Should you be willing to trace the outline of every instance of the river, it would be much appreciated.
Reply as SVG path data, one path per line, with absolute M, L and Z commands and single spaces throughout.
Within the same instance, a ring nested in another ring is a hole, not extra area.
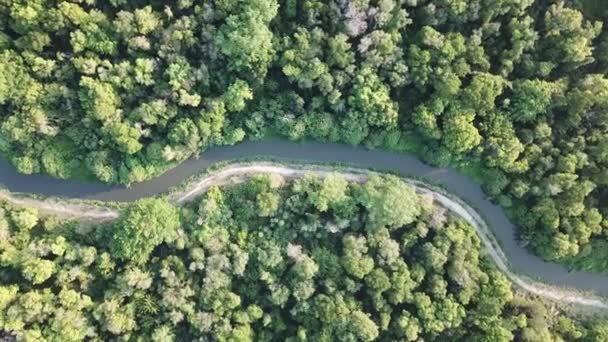
M 543 260 L 519 245 L 515 236 L 515 227 L 509 220 L 502 209 L 489 201 L 478 184 L 470 178 L 451 168 L 437 168 L 425 164 L 414 156 L 378 150 L 372 150 L 340 144 L 310 142 L 297 143 L 275 138 L 256 142 L 249 141 L 233 146 L 213 147 L 204 152 L 200 158 L 192 158 L 160 176 L 145 182 L 135 184 L 128 188 L 117 186 L 110 186 L 99 183 L 57 179 L 44 175 L 21 175 L 5 160 L 0 157 L 0 183 L 10 191 L 60 197 L 127 202 L 161 193 L 209 167 L 219 162 L 239 158 L 268 157 L 322 163 L 345 163 L 354 166 L 392 172 L 411 177 L 420 177 L 431 183 L 441 184 L 445 189 L 469 203 L 479 211 L 495 234 L 514 271 L 540 280 L 548 284 L 577 289 L 583 291 L 594 291 L 608 297 L 608 275 L 597 274 L 579 271 L 568 271 L 564 266 Z

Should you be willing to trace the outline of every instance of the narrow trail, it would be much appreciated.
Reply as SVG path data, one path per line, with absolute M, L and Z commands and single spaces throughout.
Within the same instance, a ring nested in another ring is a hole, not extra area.
M 99 207 L 68 199 L 64 200 L 55 199 L 51 198 L 42 200 L 21 195 L 16 195 L 4 190 L 0 190 L 0 201 L 5 201 L 16 207 L 36 208 L 41 214 L 54 215 L 91 221 L 101 222 L 115 219 L 119 217 L 119 211 L 114 209 L 103 207 Z
M 608 302 L 601 297 L 546 284 L 515 272 L 511 269 L 509 260 L 497 241 L 488 225 L 474 209 L 459 198 L 439 188 L 414 179 L 402 177 L 403 180 L 414 187 L 418 193 L 432 196 L 435 203 L 442 206 L 474 227 L 484 247 L 487 254 L 501 271 L 519 288 L 532 294 L 555 302 L 596 309 L 604 310 L 608 309 Z M 173 204 L 180 205 L 192 200 L 204 193 L 214 186 L 228 186 L 245 182 L 254 175 L 261 174 L 272 174 L 279 175 L 288 180 L 299 178 L 309 173 L 314 174 L 322 178 L 332 173 L 339 173 L 349 181 L 354 182 L 364 182 L 368 179 L 370 171 L 365 169 L 349 168 L 338 168 L 327 166 L 315 166 L 287 165 L 269 162 L 257 162 L 246 164 L 232 164 L 217 170 L 192 182 L 183 190 L 170 193 L 167 197 Z M 89 220 L 100 221 L 106 221 L 116 219 L 119 215 L 119 210 L 86 204 L 81 201 L 61 200 L 43 200 L 13 195 L 6 191 L 0 191 L 0 199 L 7 201 L 16 206 L 34 207 L 45 213 Z

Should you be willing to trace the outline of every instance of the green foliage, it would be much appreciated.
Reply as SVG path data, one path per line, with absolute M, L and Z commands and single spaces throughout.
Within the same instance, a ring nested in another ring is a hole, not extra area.
M 608 175 L 608 32 L 601 22 L 607 16 L 600 1 L 586 0 L 433 1 L 259 0 L 226 0 L 201 3 L 192 0 L 166 1 L 91 0 L 87 1 L 0 0 L 0 152 L 23 174 L 43 172 L 59 178 L 96 178 L 104 182 L 128 184 L 149 179 L 208 147 L 279 134 L 294 140 L 312 139 L 417 153 L 440 167 L 479 164 L 490 196 L 507 208 L 537 208 L 530 211 L 519 210 L 515 216 L 522 238 L 533 251 L 548 259 L 569 258 L 604 240 Z M 259 201 L 270 216 L 276 201 L 266 193 Z M 325 195 L 311 200 L 324 209 Z M 590 211 L 595 213 L 592 225 L 586 217 Z
M 551 102 L 551 97 L 556 91 L 557 85 L 537 80 L 525 80 L 513 82 L 513 93 L 508 106 L 509 112 L 515 121 L 528 122 L 535 121 L 538 115 L 546 113 Z
M 268 25 L 277 12 L 278 6 L 275 0 L 255 0 L 253 1 L 237 1 L 229 5 L 223 5 L 228 15 L 224 24 L 220 26 L 215 40 L 217 45 L 226 58 L 230 66 L 236 70 L 246 75 L 250 74 L 257 78 L 265 77 L 266 70 L 273 56 L 272 33 L 269 29 Z
M 24 277 L 28 280 L 33 284 L 40 284 L 50 278 L 54 272 L 54 265 L 52 261 L 40 259 L 31 259 L 23 263 L 23 270 L 22 270 Z
M 61 341 L 102 340 L 137 340 L 170 341 L 194 340 L 211 336 L 220 340 L 241 341 L 298 340 L 331 341 L 460 340 L 507 341 L 517 338 L 524 340 L 602 340 L 608 331 L 604 321 L 586 321 L 569 317 L 555 309 L 516 295 L 506 277 L 497 271 L 480 251 L 480 242 L 474 229 L 428 199 L 423 200 L 397 178 L 374 176 L 365 184 L 350 183 L 336 174 L 321 180 L 312 176 L 288 183 L 275 176 L 259 176 L 250 181 L 227 189 L 213 188 L 197 200 L 178 211 L 160 199 L 142 200 L 127 209 L 116 222 L 79 230 L 73 225 L 50 218 L 37 219 L 32 211 L 0 209 L 0 330 L 20 339 Z M 365 219 L 377 210 L 388 213 L 383 221 Z M 396 204 L 399 210 L 377 209 Z
M 399 227 L 410 223 L 414 221 L 420 211 L 420 206 L 418 202 L 418 197 L 415 192 L 414 188 L 406 184 L 398 178 L 393 176 L 389 176 L 382 178 L 373 175 L 368 182 L 362 187 L 363 194 L 361 198 L 362 205 L 366 208 L 369 213 L 369 220 L 372 225 L 379 226 Z
M 449 113 L 444 122 L 443 131 L 444 129 L 444 143 L 447 149 L 457 154 L 465 153 L 468 152 L 481 143 L 481 137 L 473 123 L 474 115 L 471 113 Z
M 167 243 L 173 242 L 177 237 L 179 226 L 179 212 L 165 200 L 157 199 L 145 199 L 137 202 L 129 207 L 116 223 L 109 242 L 110 248 L 114 256 L 121 260 L 130 261 L 139 264 L 143 264 L 147 262 L 150 255 L 157 246 L 164 242 Z
M 243 111 L 264 77 L 274 54 L 270 22 L 276 14 L 278 6 L 274 1 L 243 1 L 214 3 L 204 10 L 198 4 L 196 11 L 188 1 L 157 6 L 130 4 L 118 0 L 90 3 L 26 1 L 0 5 L 0 123 L 0 150 L 23 173 L 46 172 L 57 177 L 66 178 L 95 176 L 105 182 L 126 184 L 147 179 L 165 170 L 177 160 L 182 160 L 212 144 L 235 143 L 243 139 L 243 130 L 227 118 L 232 113 Z M 162 155 L 150 158 L 150 149 L 162 151 Z

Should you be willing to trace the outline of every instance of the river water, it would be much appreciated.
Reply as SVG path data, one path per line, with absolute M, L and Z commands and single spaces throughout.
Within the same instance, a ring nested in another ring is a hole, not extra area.
M 369 167 L 382 171 L 389 171 L 406 176 L 420 177 L 432 183 L 441 184 L 450 192 L 466 201 L 480 212 L 494 232 L 514 271 L 530 276 L 549 284 L 586 291 L 590 290 L 608 296 L 608 276 L 578 271 L 569 272 L 565 267 L 558 264 L 544 261 L 519 245 L 515 237 L 515 227 L 508 219 L 502 209 L 488 200 L 478 184 L 468 177 L 451 168 L 437 168 L 424 164 L 414 156 L 378 150 L 371 150 L 339 144 L 309 142 L 297 143 L 279 139 L 269 139 L 256 142 L 248 141 L 235 146 L 224 146 L 210 148 L 199 157 L 190 159 L 162 175 L 151 180 L 133 185 L 129 188 L 105 185 L 100 183 L 57 179 L 44 175 L 21 175 L 5 160 L 0 157 L 0 184 L 13 192 L 32 193 L 49 196 L 128 202 L 161 193 L 218 162 L 234 159 L 266 156 L 275 159 L 286 159 L 302 161 L 344 163 L 359 167 Z

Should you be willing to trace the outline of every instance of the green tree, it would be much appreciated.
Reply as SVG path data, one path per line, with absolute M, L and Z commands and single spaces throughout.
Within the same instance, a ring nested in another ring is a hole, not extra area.
M 513 82 L 513 93 L 510 99 L 507 107 L 508 111 L 514 120 L 524 122 L 532 122 L 536 120 L 539 115 L 546 113 L 551 103 L 552 96 L 559 91 L 559 85 L 552 83 L 539 80 L 523 80 Z
M 593 39 L 598 36 L 602 28 L 601 22 L 589 22 L 584 18 L 582 13 L 574 9 L 566 7 L 563 2 L 550 5 L 544 16 L 545 33 L 541 41 L 545 48 L 547 56 L 557 63 L 563 63 L 570 67 L 576 67 L 593 62 L 592 53 L 593 49 L 592 44 Z
M 272 39 L 273 35 L 268 26 L 270 22 L 277 13 L 278 5 L 275 0 L 256 0 L 254 1 L 239 1 L 233 3 L 241 5 L 237 7 L 233 5 L 228 10 L 230 11 L 225 23 L 219 29 L 218 33 L 215 37 L 215 42 L 223 55 L 225 55 L 231 68 L 246 75 L 250 73 L 256 78 L 261 78 L 265 76 L 267 68 L 272 59 L 273 51 Z
M 372 228 L 387 226 L 394 228 L 403 226 L 414 221 L 420 212 L 420 208 L 419 199 L 413 187 L 408 185 L 398 178 L 394 176 L 381 177 L 377 175 L 372 175 L 362 188 L 362 193 L 360 197 L 361 204 L 369 211 L 368 218 Z
M 457 154 L 467 153 L 480 144 L 482 138 L 473 122 L 475 115 L 470 112 L 451 112 L 444 118 L 443 125 L 443 143 L 447 149 Z
M 154 248 L 164 242 L 169 243 L 173 241 L 177 238 L 180 220 L 178 211 L 165 200 L 157 199 L 145 199 L 137 202 L 129 207 L 115 224 L 109 243 L 112 252 L 117 257 L 126 261 L 131 261 L 138 264 L 144 264 L 148 259 Z
M 366 119 L 370 125 L 381 127 L 391 127 L 395 125 L 398 117 L 397 104 L 391 100 L 389 90 L 381 81 L 377 75 L 373 72 L 371 68 L 364 68 L 357 73 L 351 94 L 348 98 L 348 102 L 353 110 L 363 113 L 362 117 Z

